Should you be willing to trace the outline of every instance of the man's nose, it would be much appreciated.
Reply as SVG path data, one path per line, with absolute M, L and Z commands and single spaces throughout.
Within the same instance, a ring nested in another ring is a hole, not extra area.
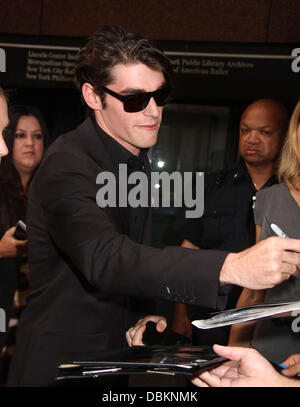
M 143 111 L 146 116 L 159 117 L 159 109 L 153 97 L 152 97 L 149 102 L 144 111 Z
M 248 134 L 247 141 L 252 144 L 256 144 L 258 143 L 260 139 L 259 140 L 259 135 L 257 131 L 255 130 L 251 130 Z

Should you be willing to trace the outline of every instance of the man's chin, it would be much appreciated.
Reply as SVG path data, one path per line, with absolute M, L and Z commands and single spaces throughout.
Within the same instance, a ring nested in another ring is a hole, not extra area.
M 140 142 L 138 147 L 141 149 L 144 149 L 153 147 L 157 142 L 157 135 L 145 138 Z
M 264 160 L 260 157 L 256 157 L 250 156 L 252 157 L 245 157 L 244 159 L 246 164 L 253 166 L 258 166 L 256 167 L 262 166 L 266 164 L 266 160 Z

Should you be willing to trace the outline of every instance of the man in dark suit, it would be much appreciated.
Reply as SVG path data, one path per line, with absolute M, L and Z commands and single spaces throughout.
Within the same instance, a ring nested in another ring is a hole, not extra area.
M 300 242 L 289 239 L 274 239 L 268 242 L 263 242 L 252 250 L 240 254 L 212 251 L 198 251 L 175 247 L 168 247 L 162 250 L 147 246 L 150 240 L 151 214 L 150 206 L 137 208 L 112 204 L 105 207 L 98 206 L 96 198 L 100 186 L 95 182 L 99 174 L 108 173 L 115 175 L 117 191 L 124 186 L 118 174 L 118 164 L 127 164 L 128 173 L 138 170 L 149 176 L 150 168 L 146 153 L 148 148 L 155 144 L 162 116 L 163 105 L 167 102 L 172 88 L 172 69 L 168 58 L 150 42 L 134 34 L 113 26 L 94 34 L 80 53 L 76 68 L 76 78 L 85 102 L 93 114 L 77 129 L 61 137 L 50 147 L 31 186 L 28 216 L 28 236 L 31 277 L 28 304 L 19 324 L 16 349 L 7 385 L 38 386 L 53 384 L 58 364 L 74 360 L 98 358 L 101 352 L 123 346 L 126 331 L 136 316 L 136 307 L 128 300 L 133 297 L 156 298 L 192 303 L 213 308 L 225 306 L 226 295 L 222 295 L 222 285 L 233 283 L 256 288 L 274 285 L 296 272 L 300 262 L 299 256 L 284 249 L 300 250 Z M 209 268 L 212 273 L 200 273 Z

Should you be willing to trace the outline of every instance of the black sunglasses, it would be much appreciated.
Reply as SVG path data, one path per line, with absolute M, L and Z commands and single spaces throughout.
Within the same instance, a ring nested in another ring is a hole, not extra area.
M 102 89 L 107 93 L 119 100 L 123 103 L 123 107 L 126 112 L 138 112 L 144 110 L 148 104 L 151 98 L 153 97 L 157 105 L 158 106 L 162 106 L 166 104 L 169 100 L 171 96 L 171 90 L 169 85 L 164 85 L 156 90 L 152 92 L 137 92 L 132 94 L 126 95 L 122 95 L 115 92 L 103 86 Z

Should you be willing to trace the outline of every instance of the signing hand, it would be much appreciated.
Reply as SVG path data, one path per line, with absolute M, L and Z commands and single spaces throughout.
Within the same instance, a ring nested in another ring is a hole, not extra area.
M 227 257 L 223 265 L 220 276 L 220 280 L 222 284 L 234 284 L 251 289 L 265 289 L 273 287 L 288 279 L 293 275 L 296 276 L 300 267 L 300 239 L 289 239 L 277 237 L 270 237 L 239 253 L 230 253 Z

